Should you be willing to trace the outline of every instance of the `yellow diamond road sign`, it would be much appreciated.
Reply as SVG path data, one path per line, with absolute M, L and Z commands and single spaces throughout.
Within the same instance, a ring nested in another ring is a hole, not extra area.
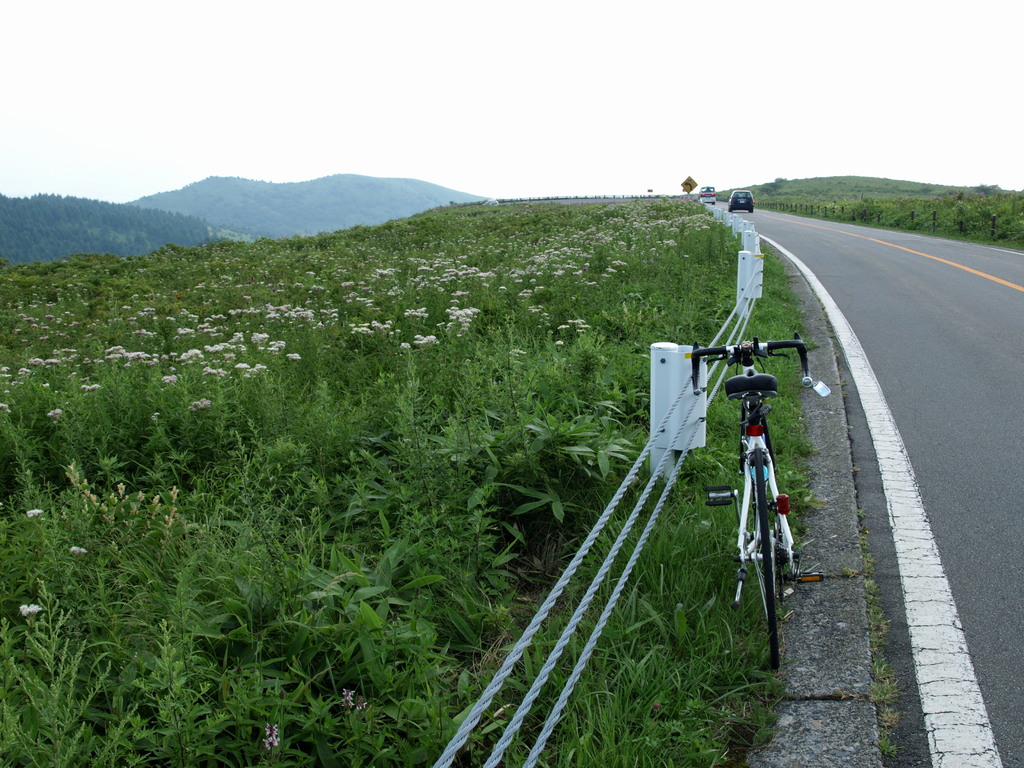
M 688 194 L 694 190 L 697 186 L 697 182 L 693 178 L 688 176 L 686 180 L 681 185 L 685 192 Z

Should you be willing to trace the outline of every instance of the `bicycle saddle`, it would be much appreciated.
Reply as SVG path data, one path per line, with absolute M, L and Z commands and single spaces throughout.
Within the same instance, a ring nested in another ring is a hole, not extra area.
M 725 382 L 725 389 L 728 399 L 738 399 L 750 394 L 757 394 L 763 397 L 772 397 L 777 395 L 778 389 L 778 381 L 775 376 L 764 373 L 755 373 L 751 374 L 742 374 L 730 377 Z

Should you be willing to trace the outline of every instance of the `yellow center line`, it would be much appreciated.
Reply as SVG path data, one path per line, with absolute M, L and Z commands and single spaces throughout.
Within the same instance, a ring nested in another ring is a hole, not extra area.
M 820 229 L 866 240 L 894 248 L 943 263 L 1016 290 L 1024 292 L 1024 286 L 1014 283 L 956 262 L 951 261 L 937 256 L 915 250 L 879 239 L 829 227 L 802 222 L 793 222 L 789 218 L 784 221 L 807 227 Z M 764 217 L 782 221 L 782 219 L 772 216 Z

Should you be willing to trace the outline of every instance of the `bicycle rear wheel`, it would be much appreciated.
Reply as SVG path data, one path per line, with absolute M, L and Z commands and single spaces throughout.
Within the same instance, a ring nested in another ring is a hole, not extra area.
M 776 670 L 780 667 L 780 641 L 777 617 L 777 604 L 776 567 L 773 535 L 770 524 L 765 471 L 765 459 L 761 450 L 754 450 L 752 458 L 752 467 L 754 475 L 754 486 L 756 521 L 756 534 L 759 545 L 760 559 L 755 562 L 767 623 L 771 669 Z

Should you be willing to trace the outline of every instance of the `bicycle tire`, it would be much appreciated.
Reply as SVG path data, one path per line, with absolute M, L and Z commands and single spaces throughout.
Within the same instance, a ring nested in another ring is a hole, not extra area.
M 780 641 L 777 617 L 777 603 L 776 568 L 773 531 L 770 524 L 766 482 L 764 456 L 761 450 L 754 450 L 752 458 L 752 467 L 754 478 L 756 525 L 759 537 L 760 560 L 755 563 L 757 570 L 768 630 L 770 664 L 773 671 L 780 668 Z

